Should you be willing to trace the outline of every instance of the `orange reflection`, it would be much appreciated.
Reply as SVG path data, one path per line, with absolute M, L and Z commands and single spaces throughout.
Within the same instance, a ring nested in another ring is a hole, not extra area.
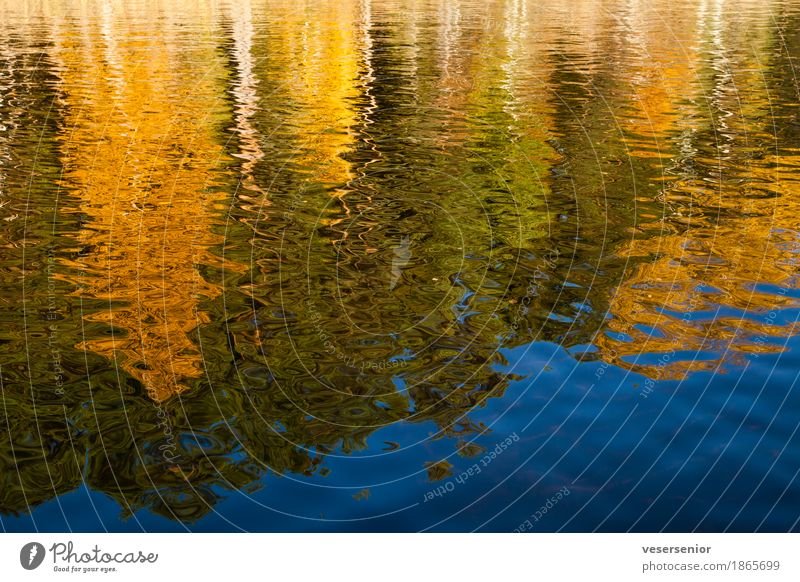
M 311 180 L 330 187 L 341 194 L 339 188 L 353 178 L 351 164 L 341 157 L 354 143 L 353 127 L 357 124 L 356 101 L 361 94 L 359 78 L 362 49 L 358 26 L 362 16 L 361 2 L 352 1 L 340 2 L 328 0 L 323 2 L 279 2 L 269 8 L 274 20 L 270 41 L 281 48 L 287 69 L 283 73 L 289 94 L 296 106 L 286 112 L 286 124 L 302 138 L 295 162 L 310 175 Z M 322 13 L 326 15 L 324 21 L 315 16 Z
M 143 383 L 151 397 L 160 402 L 186 389 L 185 380 L 201 376 L 201 355 L 190 334 L 210 319 L 198 307 L 199 300 L 219 296 L 220 288 L 205 281 L 196 266 L 218 263 L 208 248 L 219 241 L 209 230 L 217 211 L 214 204 L 225 196 L 214 191 L 222 150 L 217 138 L 217 125 L 224 113 L 222 64 L 212 42 L 212 6 L 192 1 L 176 7 L 174 2 L 152 2 L 134 18 L 120 16 L 126 4 L 120 3 L 86 3 L 80 13 L 55 19 L 52 54 L 59 67 L 64 103 L 65 130 L 61 134 L 65 185 L 82 203 L 88 224 L 79 237 L 85 251 L 76 267 L 82 269 L 81 296 L 108 300 L 108 309 L 86 316 L 89 321 L 106 323 L 114 332 L 106 337 L 89 337 L 81 347 L 120 361 L 122 368 Z M 182 14 L 179 8 L 190 10 L 196 43 L 171 42 L 169 34 L 160 34 L 163 26 L 175 27 Z
M 792 289 L 798 288 L 796 218 L 800 205 L 800 180 L 794 177 L 800 158 L 788 149 L 764 156 L 765 149 L 775 151 L 778 145 L 770 119 L 771 97 L 763 75 L 770 50 L 765 25 L 746 30 L 721 29 L 722 15 L 712 12 L 698 14 L 697 34 L 690 44 L 700 49 L 695 77 L 686 66 L 685 75 L 674 74 L 672 98 L 655 89 L 655 98 L 639 101 L 648 126 L 639 132 L 660 145 L 667 182 L 662 194 L 664 218 L 643 227 L 662 235 L 634 239 L 617 252 L 638 262 L 611 298 L 609 330 L 629 336 L 623 342 L 601 333 L 596 340 L 604 359 L 660 379 L 679 379 L 692 370 L 724 370 L 724 362 L 743 363 L 744 353 L 783 352 L 780 340 L 794 334 L 798 325 L 784 310 L 799 306 Z M 686 118 L 697 117 L 704 112 L 684 104 L 691 96 L 706 103 L 704 127 Z M 648 152 L 638 151 L 633 156 L 652 157 Z M 660 47 L 657 52 L 669 59 L 669 52 Z M 749 51 L 733 50 L 744 45 Z

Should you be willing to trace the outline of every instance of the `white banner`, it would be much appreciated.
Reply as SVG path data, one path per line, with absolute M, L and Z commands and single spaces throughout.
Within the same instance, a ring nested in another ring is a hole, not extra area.
M 259 580 L 316 580 L 354 582 L 452 580 L 456 581 L 569 580 L 670 580 L 769 581 L 800 580 L 800 536 L 789 534 L 343 534 L 144 534 L 0 534 L 0 572 L 3 580 L 112 580 L 116 582 L 149 580 L 234 581 L 257 574 Z

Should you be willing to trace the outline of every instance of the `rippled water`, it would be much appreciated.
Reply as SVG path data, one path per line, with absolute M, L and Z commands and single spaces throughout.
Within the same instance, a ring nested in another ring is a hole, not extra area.
M 798 373 L 800 154 L 800 4 L 790 1 L 367 0 L 304 2 L 121 0 L 74 2 L 0 0 L 0 414 L 0 521 L 4 530 L 287 530 L 782 531 L 798 529 L 800 455 Z

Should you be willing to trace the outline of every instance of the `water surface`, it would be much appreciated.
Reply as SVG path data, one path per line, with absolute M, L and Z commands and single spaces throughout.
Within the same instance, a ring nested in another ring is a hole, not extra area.
M 443 0 L 254 1 L 122 0 L 71 2 L 1 0 L 0 5 L 0 420 L 0 522 L 5 531 L 513 531 L 786 531 L 800 528 L 798 349 L 800 213 L 800 5 L 793 1 Z

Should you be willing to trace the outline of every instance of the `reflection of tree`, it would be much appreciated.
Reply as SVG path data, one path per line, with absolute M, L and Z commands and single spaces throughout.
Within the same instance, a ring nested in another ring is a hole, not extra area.
M 219 264 L 206 249 L 215 242 L 211 205 L 215 198 L 202 195 L 216 170 L 216 121 L 202 116 L 219 105 L 215 53 L 205 49 L 191 58 L 172 59 L 183 46 L 148 46 L 148 59 L 136 70 L 122 40 L 108 30 L 102 51 L 62 32 L 53 53 L 60 64 L 64 124 L 72 138 L 62 145 L 66 184 L 80 201 L 89 224 L 78 238 L 81 253 L 60 265 L 78 285 L 91 313 L 86 348 L 108 358 L 122 354 L 121 384 L 93 359 L 92 413 L 75 408 L 77 431 L 70 441 L 74 454 L 61 459 L 68 488 L 83 480 L 117 499 L 129 514 L 145 507 L 171 518 L 191 520 L 208 513 L 223 489 L 248 489 L 268 473 L 314 473 L 328 451 L 361 449 L 375 429 L 396 421 L 434 421 L 441 434 L 463 439 L 485 429 L 468 418 L 469 410 L 503 394 L 509 378 L 495 369 L 505 361 L 497 349 L 528 342 L 529 333 L 510 334 L 513 306 L 540 264 L 526 249 L 547 253 L 543 186 L 538 179 L 550 155 L 534 113 L 519 110 L 521 42 L 518 28 L 483 30 L 482 47 L 502 47 L 496 55 L 461 64 L 477 82 L 456 86 L 463 109 L 447 120 L 448 140 L 430 119 L 445 70 L 427 48 L 436 43 L 437 31 L 396 22 L 372 27 L 370 14 L 345 2 L 335 31 L 321 26 L 298 36 L 296 23 L 277 8 L 268 39 L 257 39 L 246 9 L 226 15 L 232 40 L 228 46 L 235 138 L 231 148 L 243 175 L 227 234 L 225 265 L 251 264 L 248 275 L 205 268 L 201 279 L 194 266 Z M 176 118 L 153 84 L 158 79 L 179 93 L 191 83 L 196 93 L 185 118 Z M 168 232 L 137 240 L 141 230 L 168 226 L 192 233 L 192 248 Z M 199 359 L 189 334 L 198 333 L 212 390 L 197 380 Z M 145 302 L 136 297 L 136 279 L 156 274 Z M 176 461 L 168 462 L 159 450 L 170 437 L 176 441 Z M 176 399 L 170 360 L 188 389 Z M 156 392 L 156 406 L 141 391 L 147 372 Z M 415 37 L 419 50 L 393 50 L 396 42 Z M 128 336 L 101 340 L 109 322 Z M 125 122 L 137 128 L 134 138 L 118 130 Z M 166 236 L 173 252 L 168 258 L 159 255 Z M 115 266 L 110 286 L 105 278 L 109 260 Z M 162 148 L 163 129 L 172 122 L 172 132 Z M 155 248 L 155 262 L 137 251 Z M 329 70 L 325 64 L 335 56 L 341 67 Z M 76 468 L 88 450 L 83 476 Z M 186 302 L 187 287 L 201 297 Z M 525 321 L 539 317 L 532 308 Z
M 120 385 L 102 360 L 92 359 L 92 408 L 74 407 L 76 433 L 52 438 L 66 453 L 48 467 L 31 462 L 22 482 L 48 498 L 47 489 L 38 484 L 39 473 L 56 472 L 67 477 L 59 493 L 85 482 L 117 499 L 128 515 L 144 507 L 168 517 L 192 521 L 208 512 L 224 489 L 251 489 L 268 473 L 313 474 L 328 451 L 362 449 L 374 428 L 399 420 L 434 420 L 447 433 L 460 436 L 479 430 L 463 414 L 489 396 L 501 396 L 505 380 L 489 366 L 502 361 L 495 353 L 498 324 L 472 328 L 474 319 L 457 302 L 469 294 L 465 285 L 451 292 L 447 276 L 459 277 L 447 236 L 434 230 L 436 216 L 421 212 L 412 221 L 418 233 L 402 276 L 410 281 L 435 273 L 443 277 L 435 292 L 452 296 L 421 325 L 397 342 L 383 333 L 414 322 L 428 295 L 413 295 L 407 280 L 390 300 L 404 306 L 397 316 L 384 310 L 376 323 L 382 339 L 370 345 L 370 336 L 354 332 L 335 305 L 336 286 L 329 267 L 339 254 L 344 275 L 357 277 L 344 307 L 352 310 L 370 289 L 388 290 L 390 263 L 370 277 L 364 256 L 390 257 L 396 236 L 371 214 L 343 238 L 347 205 L 406 213 L 409 200 L 393 210 L 380 163 L 376 177 L 364 169 L 390 152 L 368 148 L 368 160 L 345 158 L 357 120 L 376 137 L 389 131 L 396 118 L 371 119 L 369 110 L 359 110 L 350 72 L 329 78 L 323 96 L 312 82 L 289 91 L 299 113 L 288 125 L 275 110 L 273 78 L 286 75 L 280 61 L 247 57 L 257 44 L 245 11 L 230 15 L 233 115 L 244 178 L 227 236 L 243 244 L 226 251 L 226 265 L 253 264 L 250 277 L 207 269 L 201 280 L 193 265 L 218 263 L 203 249 L 214 243 L 211 223 L 209 206 L 203 204 L 202 190 L 215 168 L 211 163 L 218 153 L 213 120 L 202 126 L 196 113 L 176 121 L 147 81 L 198 83 L 194 105 L 204 110 L 215 106 L 215 75 L 202 76 L 188 64 L 215 62 L 210 53 L 179 61 L 186 67 L 171 76 L 170 45 L 151 46 L 139 79 L 128 64 L 122 38 L 98 51 L 72 46 L 64 33 L 53 52 L 60 65 L 64 124 L 72 138 L 62 146 L 66 186 L 79 197 L 89 225 L 78 238 L 80 253 L 71 260 L 59 260 L 59 269 L 81 286 L 84 305 L 91 314 L 85 347 L 106 357 L 123 354 Z M 361 33 L 320 29 L 304 59 L 308 66 L 323 76 L 325 59 L 346 54 L 342 70 L 363 70 L 366 51 Z M 138 233 L 139 224 L 163 226 L 179 204 L 182 215 L 168 225 L 189 229 L 197 245 L 187 256 L 178 240 L 172 240 L 174 260 L 137 263 Z M 164 388 L 151 404 L 140 383 L 147 379 L 136 363 L 157 367 L 151 348 L 177 363 L 176 374 L 193 387 L 171 400 L 167 370 L 156 368 L 149 382 Z M 198 329 L 214 393 L 196 381 L 198 357 L 190 353 L 169 354 L 176 345 L 192 350 L 191 329 L 208 321 Z M 137 303 L 134 280 L 150 270 L 166 279 L 152 291 L 163 298 L 159 304 Z M 196 155 L 188 162 L 157 147 L 168 122 L 173 122 L 172 142 L 185 136 Z M 265 242 L 288 236 L 301 245 L 311 239 L 311 271 L 306 274 L 305 257 L 292 248 L 279 260 Z M 279 146 L 297 145 L 279 177 L 265 152 L 278 145 L 263 136 L 276 136 L 275 129 L 288 139 Z M 322 327 L 340 351 L 360 357 L 349 366 L 327 351 L 313 322 L 312 309 L 324 319 Z M 95 323 L 103 312 L 129 337 L 102 342 L 103 326 Z M 126 117 L 138 127 L 136 139 L 98 126 L 102 121 L 116 126 Z M 105 255 L 110 254 L 117 267 L 110 289 L 105 281 Z M 188 286 L 203 290 L 199 300 L 177 302 Z M 297 284 L 307 275 L 319 296 L 310 302 L 302 286 Z M 167 461 L 159 448 L 174 437 L 175 461 Z M 276 38 L 293 34 L 291 20 L 271 29 Z M 226 316 L 227 320 L 185 318 L 188 311 Z M 168 191 L 159 186 L 171 168 L 179 178 Z M 315 213 L 330 203 L 328 218 L 314 228 Z M 423 354 L 405 365 L 395 360 L 417 349 Z M 65 431 L 60 414 L 43 422 Z M 230 284 L 223 309 L 216 289 Z M 136 117 L 145 102 L 155 119 Z M 149 176 L 134 176 L 132 170 L 150 166 Z M 107 203 L 106 191 L 115 192 L 116 207 Z M 108 239 L 111 225 L 125 237 Z M 297 204 L 296 214 L 283 219 L 291 204 Z M 436 344 L 421 351 L 429 337 L 436 337 Z M 181 178 L 186 167 L 194 169 L 193 177 Z M 16 498 L 6 508 L 25 508 Z M 179 325 L 159 333 L 168 320 Z M 408 382 L 405 393 L 393 382 Z M 102 305 L 114 299 L 110 314 Z M 133 325 L 143 318 L 144 332 Z M 190 203 L 188 193 L 201 191 Z M 363 32 L 363 22 L 350 24 Z
M 22 48 L 32 60 L 12 88 L 21 101 L 7 100 L 13 111 L 25 111 L 26 133 L 12 136 L 21 161 L 16 166 L 30 174 L 12 184 L 16 194 L 24 197 L 31 179 L 27 232 L 12 233 L 13 245 L 24 242 L 31 312 L 2 371 L 5 428 L 11 437 L 0 453 L 4 465 L 3 510 L 18 512 L 85 483 L 114 497 L 130 511 L 153 504 L 160 491 L 180 482 L 181 494 L 160 510 L 169 516 L 182 516 L 188 486 L 182 469 L 192 472 L 197 464 L 187 452 L 179 456 L 185 465 L 168 467 L 158 447 L 167 434 L 149 397 L 163 401 L 180 389 L 181 381 L 199 376 L 199 354 L 189 335 L 207 316 L 196 311 L 197 297 L 212 297 L 220 293 L 196 273 L 195 263 L 212 269 L 216 261 L 205 249 L 216 240 L 207 234 L 211 206 L 219 197 L 211 174 L 223 149 L 215 143 L 220 99 L 217 72 L 208 70 L 213 51 L 165 43 L 149 35 L 162 10 L 149 15 L 153 22 L 115 19 L 112 6 L 63 18 L 66 7 L 46 5 L 41 14 L 12 14 L 11 22 L 35 21 L 55 41 L 41 54 L 29 45 Z M 168 412 L 173 432 L 185 437 L 174 406 Z M 21 262 L 13 250 L 3 266 L 22 273 Z M 121 355 L 122 370 L 111 369 L 107 360 Z M 197 499 L 208 496 L 208 489 L 200 483 Z M 181 69 L 181 63 L 202 63 L 201 67 Z M 73 235 L 79 217 L 85 229 Z M 135 38 L 152 38 L 142 45 Z M 23 325 L 18 311 L 13 320 Z M 11 40 L 2 49 L 13 50 Z
M 344 30 L 304 39 L 317 50 L 304 54 L 304 66 L 315 72 L 345 37 L 354 40 L 357 49 L 338 49 L 340 67 L 362 72 L 355 80 L 329 72 L 314 75 L 327 90 L 327 100 L 314 99 L 318 87 L 300 85 L 291 92 L 292 103 L 306 113 L 287 115 L 297 134 L 288 143 L 302 143 L 304 135 L 315 135 L 317 157 L 331 150 L 339 160 L 332 163 L 326 155 L 316 161 L 318 167 L 349 167 L 339 173 L 308 171 L 304 148 L 284 169 L 283 183 L 295 184 L 295 192 L 270 192 L 270 212 L 287 220 L 259 223 L 253 280 L 242 287 L 258 303 L 256 313 L 243 310 L 237 318 L 232 341 L 236 346 L 238 375 L 266 420 L 279 423 L 286 438 L 321 450 L 360 448 L 374 428 L 401 419 L 434 420 L 443 432 L 463 436 L 478 429 L 465 414 L 491 396 L 501 396 L 508 379 L 494 369 L 503 360 L 498 351 L 509 331 L 506 287 L 524 288 L 536 264 L 523 256 L 522 248 L 545 235 L 541 186 L 532 170 L 544 171 L 543 156 L 552 155 L 523 113 L 518 120 L 506 110 L 516 105 L 513 94 L 491 95 L 491 85 L 507 77 L 506 55 L 471 63 L 481 87 L 468 83 L 456 89 L 470 116 L 430 120 L 438 95 L 437 75 L 447 74 L 428 47 L 437 42 L 438 33 L 405 21 L 383 25 L 366 38 Z M 265 137 L 287 129 L 274 126 L 276 101 L 260 98 L 261 109 L 251 120 Z M 287 38 L 292 20 L 281 17 L 271 29 L 271 38 Z M 471 150 L 489 152 L 465 172 L 464 157 Z M 259 250 L 265 239 L 283 245 L 280 258 L 273 249 Z M 295 63 L 263 76 L 305 78 L 287 73 Z M 505 30 L 490 30 L 482 41 L 489 47 Z M 512 123 L 517 133 L 495 132 L 496 126 Z M 336 147 L 347 133 L 359 142 Z M 413 37 L 419 48 L 411 51 L 402 41 Z M 354 27 L 371 30 L 356 17 Z M 337 87 L 359 87 L 360 95 Z M 451 135 L 442 135 L 442 124 L 452 129 Z M 486 163 L 496 167 L 487 177 Z M 527 341 L 521 336 L 507 346 Z
M 432 313 L 428 322 L 395 340 L 388 334 L 414 324 L 418 313 L 429 313 L 450 286 L 447 276 L 456 275 L 459 259 L 452 256 L 451 237 L 433 228 L 438 216 L 418 207 L 423 198 L 396 201 L 391 189 L 391 167 L 396 159 L 395 144 L 376 143 L 400 118 L 390 111 L 403 109 L 405 97 L 391 102 L 394 85 L 412 82 L 400 73 L 384 84 L 370 84 L 368 72 L 409 71 L 416 66 L 401 60 L 415 58 L 413 50 L 397 54 L 400 61 L 385 62 L 371 56 L 386 51 L 385 39 L 360 36 L 367 14 L 352 15 L 353 5 L 344 4 L 334 12 L 335 34 L 328 27 L 304 38 L 306 45 L 316 47 L 291 62 L 294 68 L 300 62 L 314 75 L 280 73 L 289 78 L 308 80 L 290 92 L 300 114 L 290 114 L 290 125 L 297 133 L 291 143 L 303 143 L 304 136 L 314 136 L 312 145 L 298 148 L 298 154 L 284 170 L 284 182 L 296 184 L 295 192 L 271 192 L 269 201 L 277 217 L 292 212 L 287 220 L 260 224 L 257 236 L 282 242 L 285 249 L 280 261 L 267 251 L 255 257 L 254 283 L 242 286 L 261 305 L 256 314 L 242 312 L 233 341 L 241 358 L 236 367 L 246 386 L 267 390 L 270 398 L 260 401 L 257 390 L 252 395 L 266 418 L 281 422 L 288 439 L 321 449 L 363 447 L 365 437 L 376 427 L 421 412 L 425 419 L 440 402 L 426 402 L 448 378 L 427 377 L 440 368 L 434 356 L 407 363 L 405 359 L 434 332 L 443 330 L 456 319 L 451 309 L 459 295 L 455 294 L 440 312 Z M 401 271 L 406 279 L 434 288 L 431 293 L 414 294 L 407 283 L 393 293 L 390 282 L 395 250 L 403 237 L 389 219 L 393 213 L 404 214 L 414 226 L 408 262 Z M 263 136 L 286 128 L 271 128 L 273 102 L 263 99 L 261 112 L 252 119 Z M 452 326 L 445 341 L 449 355 L 455 358 L 470 341 L 460 339 L 462 330 Z M 271 30 L 274 38 L 289 38 L 297 30 L 291 19 L 282 17 Z M 451 424 L 444 415 L 458 419 L 458 409 L 444 405 L 442 427 Z M 396 389 L 394 382 L 409 382 L 411 397 Z M 327 70 L 324 64 L 336 53 L 339 69 Z M 366 147 L 354 149 L 353 137 L 342 139 L 356 133 Z M 314 162 L 307 158 L 306 147 L 313 148 Z M 290 412 L 298 418 L 291 422 L 284 418 Z M 459 383 L 470 380 L 462 371 Z M 361 333 L 354 325 L 371 328 Z M 320 170 L 308 171 L 309 162 Z M 363 79 L 353 76 L 363 70 Z M 402 133 L 419 130 L 413 126 Z
M 699 191 L 719 152 L 702 148 L 712 140 L 712 129 L 680 117 L 704 115 L 684 89 L 683 68 L 666 69 L 667 85 L 635 56 L 634 41 L 676 62 L 683 58 L 656 42 L 663 31 L 632 37 L 604 13 L 578 18 L 585 30 L 539 29 L 529 2 L 492 3 L 486 19 L 476 19 L 454 3 L 444 3 L 434 27 L 419 13 L 378 21 L 366 2 L 328 2 L 328 23 L 310 19 L 319 3 L 273 2 L 266 13 L 244 1 L 196 13 L 182 4 L 165 20 L 166 3 L 138 20 L 113 19 L 113 12 L 59 19 L 41 77 L 24 79 L 25 59 L 0 76 L 12 96 L 0 105 L 3 123 L 16 128 L 12 144 L 21 164 L 0 167 L 0 185 L 21 192 L 28 177 L 7 167 L 29 169 L 37 155 L 46 161 L 34 189 L 27 232 L 13 221 L 3 224 L 3 285 L 11 285 L 22 269 L 19 240 L 28 240 L 27 256 L 45 262 L 44 245 L 56 246 L 59 313 L 67 321 L 57 339 L 65 367 L 65 395 L 56 396 L 51 361 L 34 360 L 28 370 L 20 325 L 2 329 L 4 418 L 12 438 L 0 448 L 3 512 L 20 512 L 84 483 L 115 498 L 128 514 L 145 509 L 189 522 L 207 514 L 225 491 L 269 487 L 274 474 L 316 475 L 328 453 L 362 450 L 379 427 L 398 421 L 432 423 L 436 434 L 464 441 L 486 428 L 470 418 L 471 410 L 504 393 L 510 379 L 498 371 L 504 349 L 539 339 L 571 345 L 594 342 L 605 359 L 626 354 L 621 342 L 594 333 L 660 326 L 669 340 L 649 339 L 631 352 L 657 351 L 701 339 L 705 324 L 664 323 L 663 305 L 682 311 L 692 283 L 711 281 L 730 307 L 754 306 L 744 280 L 786 284 L 790 271 L 790 217 L 794 153 L 754 151 L 736 140 L 744 133 L 766 139 L 768 129 L 754 122 L 765 102 L 756 90 L 747 97 L 756 109 L 726 120 L 731 151 L 723 166 L 724 180 L 754 195 L 741 203 L 741 191 Z M 788 67 L 784 50 L 764 66 L 772 91 L 796 103 L 796 88 L 776 73 Z M 712 91 L 715 118 L 733 110 L 726 83 L 707 70 L 702 90 Z M 65 191 L 55 236 L 45 210 L 63 165 Z M 28 320 L 28 347 L 33 354 L 49 354 L 46 322 Z M 46 310 L 45 275 L 30 279 L 32 305 Z M 774 220 L 787 228 L 765 243 L 773 201 L 757 193 L 781 196 Z M 739 258 L 727 283 L 708 257 Z M 672 215 L 661 221 L 662 202 L 643 186 L 660 184 Z M 171 36 L 182 18 L 202 40 Z M 56 94 L 58 127 L 40 118 Z M 654 285 L 678 276 L 682 294 Z M 231 204 L 228 223 L 216 219 L 218 203 Z M 520 308 L 533 280 L 539 284 L 524 313 Z M 734 252 L 742 237 L 756 242 L 742 255 Z M 17 310 L 1 306 L 8 321 L 19 322 Z M 176 450 L 172 462 L 161 451 L 172 441 Z M 761 266 L 751 259 L 761 253 L 772 262 Z M 777 302 L 758 293 L 762 308 Z M 636 30 L 648 28 L 635 18 L 627 23 Z M 4 36 L 3 55 L 16 50 Z M 68 319 L 79 307 L 88 319 Z M 744 59 L 731 68 L 753 70 Z M 655 139 L 666 156 L 653 156 Z M 722 318 L 714 337 L 727 333 Z
M 673 88 L 670 98 L 641 100 L 652 133 L 650 145 L 632 153 L 643 158 L 660 147 L 665 216 L 642 227 L 661 236 L 636 237 L 619 252 L 626 256 L 646 259 L 626 277 L 612 298 L 610 331 L 623 334 L 624 342 L 605 334 L 597 339 L 599 348 L 612 362 L 663 378 L 678 377 L 693 369 L 716 369 L 724 359 L 741 360 L 741 353 L 780 351 L 775 339 L 794 334 L 794 324 L 785 322 L 785 309 L 797 307 L 797 301 L 784 289 L 796 287 L 795 199 L 800 192 L 797 181 L 791 179 L 791 170 L 798 162 L 794 144 L 775 135 L 770 85 L 762 74 L 789 69 L 786 46 L 772 46 L 780 36 L 766 24 L 744 29 L 723 29 L 720 14 L 699 15 L 695 38 L 685 44 L 699 48 L 692 56 L 706 65 L 690 64 L 694 74 L 676 72 L 673 65 L 663 66 Z M 678 60 L 660 46 L 651 51 L 672 63 Z M 710 115 L 711 123 L 699 127 L 696 119 Z M 637 130 L 639 146 L 644 140 L 644 130 Z M 787 96 L 785 102 L 796 100 L 796 94 Z M 782 315 L 769 317 L 771 309 Z
M 125 40 L 144 31 L 143 24 L 117 22 L 113 13 L 103 13 L 108 22 L 91 21 L 85 31 L 71 30 L 73 21 L 68 19 L 56 35 L 55 57 L 61 64 L 60 74 L 66 103 L 65 123 L 70 130 L 63 139 L 66 186 L 83 200 L 89 226 L 80 234 L 80 242 L 87 250 L 79 260 L 87 275 L 80 280 L 83 295 L 108 301 L 108 309 L 93 313 L 87 320 L 109 326 L 114 332 L 88 338 L 85 347 L 110 359 L 119 358 L 123 369 L 144 384 L 155 400 L 163 400 L 186 388 L 186 379 L 201 376 L 199 351 L 189 336 L 198 325 L 209 321 L 206 314 L 196 309 L 197 298 L 218 296 L 219 290 L 205 282 L 194 265 L 214 262 L 206 248 L 217 240 L 207 233 L 213 205 L 221 197 L 213 192 L 221 147 L 215 142 L 215 116 L 222 112 L 213 48 L 198 42 L 193 49 L 154 39 L 130 47 Z M 189 68 L 191 62 L 203 62 L 203 67 Z
M 69 347 L 76 336 L 71 330 L 72 308 L 62 297 L 72 289 L 55 265 L 57 260 L 74 252 L 66 236 L 77 228 L 77 216 L 69 211 L 75 202 L 58 188 L 59 168 L 55 136 L 60 120 L 54 105 L 59 95 L 50 90 L 57 82 L 46 46 L 37 38 L 13 33 L 17 28 L 32 26 L 36 19 L 17 5 L 0 4 L 0 19 L 9 24 L 0 33 L 0 219 L 0 371 L 0 431 L 3 435 L 0 451 L 0 512 L 17 514 L 76 487 L 80 480 L 80 465 L 76 462 L 70 442 L 81 430 L 75 425 L 76 415 L 66 413 L 65 405 L 75 409 L 87 393 L 75 382 L 83 376 L 84 356 Z M 54 214 L 56 205 L 67 212 Z M 89 366 L 97 363 L 89 357 Z

